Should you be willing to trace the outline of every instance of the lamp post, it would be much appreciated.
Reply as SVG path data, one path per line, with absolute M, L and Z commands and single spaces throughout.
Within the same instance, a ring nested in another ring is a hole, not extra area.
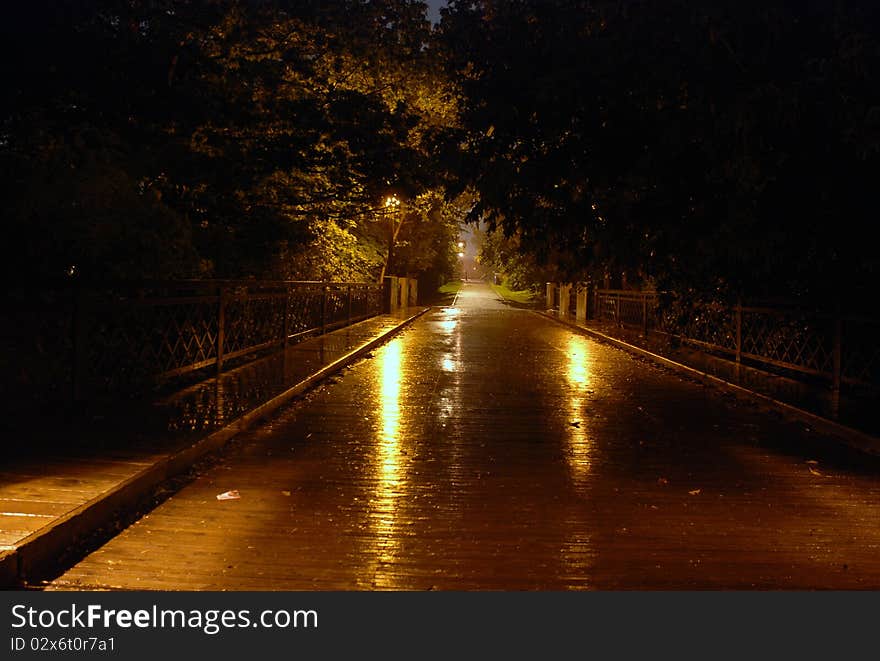
M 386 260 L 380 275 L 379 282 L 383 282 L 385 275 L 389 275 L 393 256 L 393 249 L 396 238 L 397 228 L 395 226 L 395 217 L 401 203 L 399 199 L 396 195 L 391 195 L 386 198 L 384 203 L 385 211 L 388 216 L 389 222 L 389 229 L 388 250 Z

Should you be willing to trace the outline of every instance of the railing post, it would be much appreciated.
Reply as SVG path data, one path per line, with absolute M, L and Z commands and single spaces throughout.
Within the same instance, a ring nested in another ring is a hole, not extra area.
M 289 324 L 290 296 L 290 285 L 285 284 L 284 304 L 283 327 L 283 338 L 282 347 L 286 349 L 288 345 L 288 341 L 290 334 Z
M 326 330 L 326 317 L 327 307 L 329 288 L 326 283 L 322 283 L 321 311 L 321 335 L 325 334 Z
M 618 328 L 622 327 L 622 323 L 620 315 L 620 294 L 619 292 L 615 294 L 615 317 L 617 322 Z
M 546 285 L 546 307 L 548 310 L 553 309 L 554 305 L 554 283 L 548 282 Z
M 642 315 L 643 335 L 647 340 L 648 334 L 648 322 L 647 299 L 647 295 L 643 291 L 642 295 Z
M 352 285 L 348 283 L 347 292 L 347 308 L 348 312 L 347 317 L 347 324 L 349 327 L 352 323 L 352 303 L 353 299 L 352 294 Z
M 742 353 L 742 305 L 739 299 L 735 307 L 735 332 L 736 336 L 735 359 L 737 366 L 741 363 Z
M 226 287 L 221 285 L 218 294 L 218 328 L 216 344 L 216 370 L 218 377 L 222 371 L 224 351 L 226 324 L 226 304 L 227 294 Z
M 833 342 L 832 358 L 833 362 L 832 387 L 832 416 L 836 419 L 839 414 L 841 382 L 842 372 L 842 322 L 839 312 L 836 312 L 834 317 Z

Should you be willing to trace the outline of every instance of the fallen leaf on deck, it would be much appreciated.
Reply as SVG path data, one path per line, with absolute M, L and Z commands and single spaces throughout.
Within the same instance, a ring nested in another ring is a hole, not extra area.
M 230 490 L 219 494 L 216 496 L 217 500 L 223 501 L 224 500 L 231 500 L 240 499 L 240 494 L 238 490 Z
M 697 488 L 699 489 L 690 490 L 688 493 L 691 495 L 697 495 L 701 493 L 701 489 Z

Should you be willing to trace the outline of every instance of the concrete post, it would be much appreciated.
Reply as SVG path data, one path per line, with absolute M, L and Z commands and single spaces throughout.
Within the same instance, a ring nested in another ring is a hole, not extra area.
M 579 322 L 585 322 L 587 317 L 587 304 L 588 292 L 587 288 L 579 287 L 577 291 L 576 308 L 576 320 Z
M 553 309 L 554 305 L 554 283 L 548 282 L 546 285 L 546 307 L 549 311 L 549 309 Z
M 411 278 L 409 281 L 409 305 L 414 306 L 418 305 L 418 280 L 415 278 Z
M 402 277 L 398 279 L 398 283 L 399 287 L 398 294 L 398 305 L 401 309 L 407 307 L 408 303 L 408 278 Z
M 398 307 L 398 289 L 397 277 L 393 276 L 384 276 L 384 284 L 385 292 L 383 304 L 383 311 L 386 313 L 395 313 Z

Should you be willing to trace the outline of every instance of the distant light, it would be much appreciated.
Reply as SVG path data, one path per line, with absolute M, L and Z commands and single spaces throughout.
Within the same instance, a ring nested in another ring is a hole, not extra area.
M 458 246 L 461 250 L 464 246 L 464 242 L 460 241 L 458 242 Z
M 464 257 L 464 253 L 463 252 L 459 252 L 458 255 L 459 258 L 463 258 Z

